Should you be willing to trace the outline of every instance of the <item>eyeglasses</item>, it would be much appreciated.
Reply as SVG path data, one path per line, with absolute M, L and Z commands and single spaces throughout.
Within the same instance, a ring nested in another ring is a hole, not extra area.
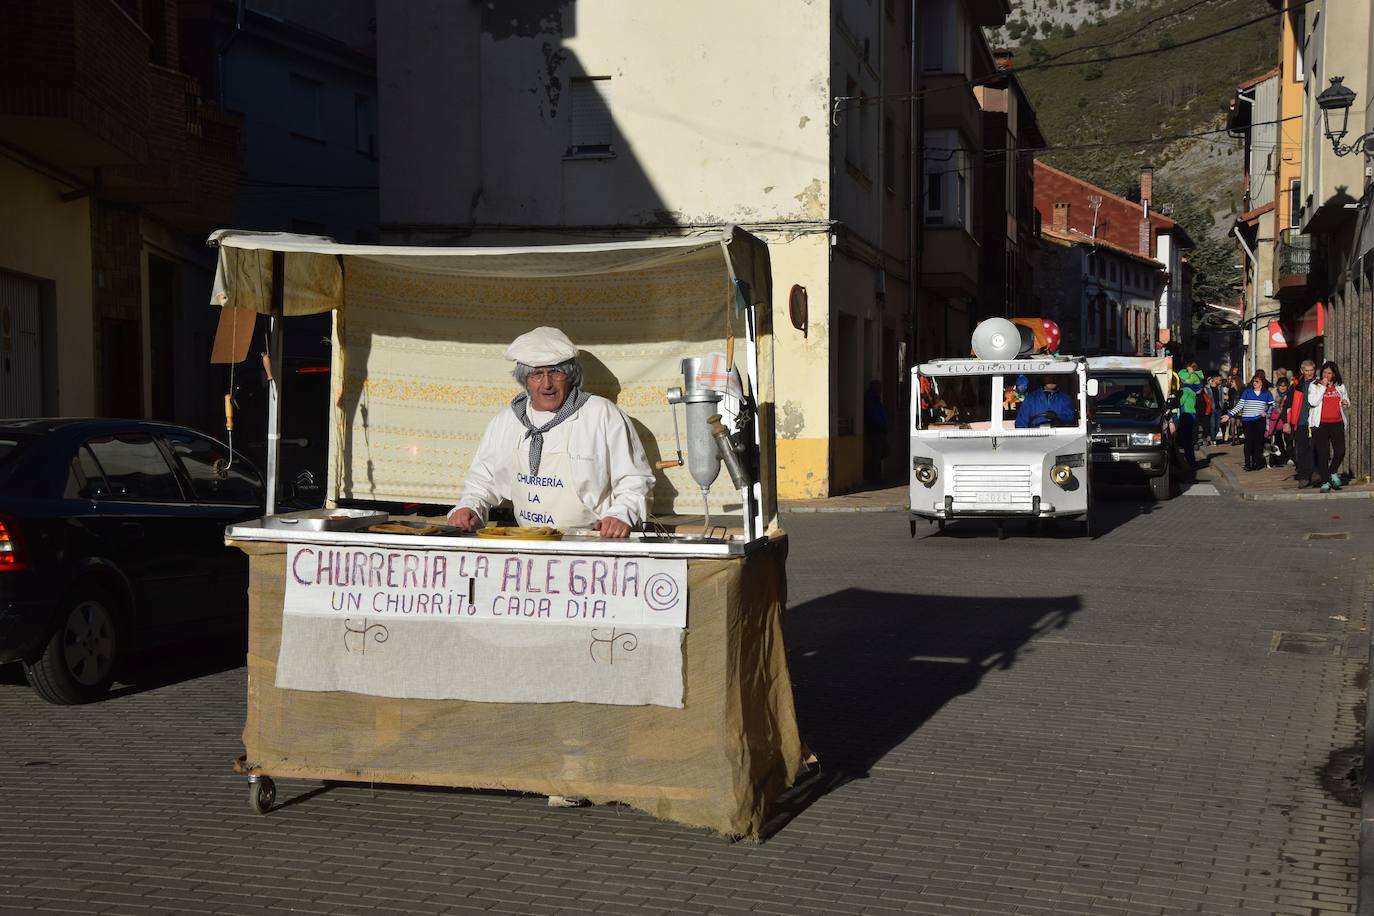
M 528 379 L 537 383 L 542 383 L 546 380 L 557 382 L 566 378 L 567 374 L 562 370 L 555 368 L 542 368 L 533 370 L 528 374 Z

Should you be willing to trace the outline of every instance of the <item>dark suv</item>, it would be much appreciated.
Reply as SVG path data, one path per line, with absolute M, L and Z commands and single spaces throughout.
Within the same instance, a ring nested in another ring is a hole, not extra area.
M 127 653 L 195 636 L 246 628 L 246 557 L 223 544 L 226 525 L 262 515 L 263 490 L 259 473 L 219 442 L 183 427 L 145 420 L 0 420 L 0 663 L 21 662 L 32 689 L 49 702 L 68 704 L 94 700 L 106 693 Z
M 1099 369 L 1089 371 L 1089 378 L 1097 380 L 1097 394 L 1091 401 L 1089 427 L 1094 482 L 1104 484 L 1146 484 L 1156 500 L 1168 500 L 1178 493 L 1177 470 L 1174 466 L 1174 439 L 1170 429 L 1171 403 L 1165 399 L 1153 374 L 1147 370 Z

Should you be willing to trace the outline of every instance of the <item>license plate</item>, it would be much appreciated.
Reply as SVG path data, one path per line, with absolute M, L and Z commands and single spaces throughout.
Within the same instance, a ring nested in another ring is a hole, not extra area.
M 1006 493 L 979 493 L 976 498 L 976 502 L 981 503 L 1010 503 L 1014 501 L 1012 494 Z

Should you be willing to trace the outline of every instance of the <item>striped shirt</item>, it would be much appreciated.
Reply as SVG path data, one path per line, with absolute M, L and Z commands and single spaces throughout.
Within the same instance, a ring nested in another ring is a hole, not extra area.
M 1239 401 L 1228 412 L 1229 416 L 1239 416 L 1242 421 L 1262 420 L 1267 417 L 1274 401 L 1272 393 L 1267 390 L 1256 392 L 1253 387 L 1247 387 L 1243 392 Z

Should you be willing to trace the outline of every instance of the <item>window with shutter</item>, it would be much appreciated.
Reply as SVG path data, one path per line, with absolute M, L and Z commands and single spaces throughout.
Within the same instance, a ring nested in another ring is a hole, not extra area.
M 578 77 L 571 80 L 572 110 L 570 121 L 570 142 L 568 154 L 572 156 L 601 156 L 612 155 L 613 125 L 609 104 L 609 91 L 610 77 Z

